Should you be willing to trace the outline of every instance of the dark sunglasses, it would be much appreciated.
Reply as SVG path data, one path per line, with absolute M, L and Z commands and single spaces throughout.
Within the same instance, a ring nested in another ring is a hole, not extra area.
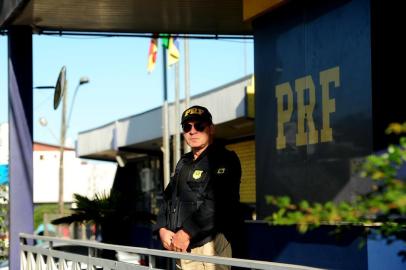
M 191 123 L 187 123 L 182 125 L 183 132 L 187 133 L 188 132 L 192 129 L 193 125 L 195 129 L 195 130 L 199 132 L 201 132 L 205 130 L 205 129 L 208 125 L 204 122 L 197 122 L 193 124 Z

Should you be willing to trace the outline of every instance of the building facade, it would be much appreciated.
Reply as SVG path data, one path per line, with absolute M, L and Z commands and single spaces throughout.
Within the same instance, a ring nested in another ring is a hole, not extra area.
M 116 164 L 111 162 L 94 161 L 77 158 L 74 149 L 70 148 L 65 148 L 64 153 L 64 202 L 69 203 L 73 202 L 73 194 L 76 193 L 85 196 L 93 197 L 96 193 L 109 193 L 113 182 L 116 169 Z M 34 204 L 45 203 L 57 203 L 59 199 L 58 195 L 59 183 L 59 169 L 60 147 L 58 146 L 35 142 L 33 155 L 34 171 Z
M 64 150 L 64 202 L 69 203 L 73 202 L 73 194 L 77 193 L 81 195 L 91 197 L 97 193 L 109 192 L 111 188 L 116 170 L 116 164 L 112 162 L 88 160 L 76 157 L 75 149 L 66 147 Z M 58 195 L 59 185 L 59 170 L 60 146 L 37 142 L 33 143 L 33 184 L 33 200 L 34 204 L 51 203 L 57 203 L 59 199 Z M 0 166 L 7 169 L 9 165 L 8 136 L 9 132 L 7 123 L 0 124 Z M 8 170 L 5 169 L 1 171 L 7 173 L 4 177 L 4 183 L 8 182 L 8 174 Z

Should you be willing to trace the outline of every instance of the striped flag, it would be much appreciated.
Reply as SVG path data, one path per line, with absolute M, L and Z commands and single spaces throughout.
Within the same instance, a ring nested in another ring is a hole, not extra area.
M 148 73 L 151 73 L 153 70 L 155 66 L 157 57 L 158 45 L 158 39 L 156 38 L 151 38 L 148 57 L 148 64 L 147 69 Z

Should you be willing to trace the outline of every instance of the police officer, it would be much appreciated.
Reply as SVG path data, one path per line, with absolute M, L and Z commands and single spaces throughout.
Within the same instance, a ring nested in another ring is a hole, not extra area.
M 211 255 L 231 257 L 232 251 L 230 243 L 235 237 L 238 219 L 239 192 L 241 173 L 241 168 L 239 158 L 235 153 L 212 143 L 215 130 L 210 112 L 203 106 L 192 106 L 183 112 L 181 122 L 184 139 L 193 151 L 183 155 L 177 164 L 174 175 L 164 192 L 164 201 L 157 218 L 156 230 L 165 249 L 180 252 L 190 252 L 194 254 Z M 186 260 L 180 260 L 180 265 L 183 270 L 196 269 L 230 269 L 225 266 Z

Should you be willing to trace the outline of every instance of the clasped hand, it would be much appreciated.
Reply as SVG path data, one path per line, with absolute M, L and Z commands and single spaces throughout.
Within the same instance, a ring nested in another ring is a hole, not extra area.
M 186 252 L 188 247 L 190 243 L 190 237 L 188 233 L 187 233 L 183 230 L 182 229 L 175 233 L 165 228 L 161 228 L 159 231 L 160 238 L 164 248 L 171 251 L 184 252 Z

